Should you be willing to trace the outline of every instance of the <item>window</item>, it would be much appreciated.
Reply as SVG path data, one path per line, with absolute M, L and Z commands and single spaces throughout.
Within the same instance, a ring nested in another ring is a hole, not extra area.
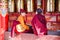
M 54 6 L 55 8 L 54 2 L 55 4 L 55 0 L 47 0 L 47 12 L 54 12 Z
M 16 5 L 17 12 L 20 12 L 20 9 L 24 9 L 24 1 L 22 0 L 15 0 L 16 2 L 15 1 Z
M 47 0 L 47 12 L 60 12 L 60 0 Z
M 8 3 L 8 11 L 10 12 L 14 12 L 14 0 L 9 0 Z
M 17 11 L 20 12 L 20 9 L 24 9 L 24 1 L 22 0 L 16 0 L 17 2 Z
M 60 0 L 58 0 L 58 10 L 60 13 Z
M 23 9 L 24 7 L 24 5 L 23 0 L 19 0 L 21 1 L 20 5 L 21 7 L 19 8 Z
M 37 8 L 41 7 L 41 0 L 37 0 Z
M 18 0 L 17 1 L 17 11 L 20 12 L 20 2 L 22 1 Z
M 33 12 L 33 1 L 31 0 L 27 0 L 27 12 Z

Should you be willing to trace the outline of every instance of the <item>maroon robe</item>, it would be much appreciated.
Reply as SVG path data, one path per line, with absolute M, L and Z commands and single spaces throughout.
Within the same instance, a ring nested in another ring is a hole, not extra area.
M 16 25 L 20 24 L 20 22 L 15 20 L 13 20 L 13 23 L 11 33 L 11 37 L 14 37 L 14 33 L 18 34 L 16 35 L 23 33 L 34 33 L 30 30 L 33 30 L 29 28 L 29 30 L 26 30 L 22 32 L 18 32 L 16 29 Z
M 40 14 L 37 14 L 37 16 L 36 14 L 32 20 L 32 22 L 31 22 L 34 33 L 35 34 L 37 35 L 43 32 L 44 32 L 43 35 L 46 35 L 47 33 L 46 21 L 44 16 Z

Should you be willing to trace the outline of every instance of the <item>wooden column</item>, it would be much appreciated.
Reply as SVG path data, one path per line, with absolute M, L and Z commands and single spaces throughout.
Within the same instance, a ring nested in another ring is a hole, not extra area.
M 27 0 L 24 0 L 24 9 L 27 13 Z
M 43 9 L 43 13 L 46 14 L 46 12 L 47 0 L 41 0 L 42 4 L 41 5 L 42 7 L 41 8 Z
M 35 0 L 34 3 L 34 12 L 36 12 L 37 6 L 37 0 Z

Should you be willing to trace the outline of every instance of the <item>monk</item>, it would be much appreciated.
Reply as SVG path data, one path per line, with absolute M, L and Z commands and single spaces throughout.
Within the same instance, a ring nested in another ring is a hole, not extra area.
M 27 25 L 24 18 L 26 14 L 25 11 L 26 10 L 21 9 L 20 11 L 21 15 L 17 18 L 17 22 L 15 19 L 13 22 L 13 24 L 11 32 L 11 37 L 14 37 L 15 32 L 17 36 L 19 34 L 22 33 L 28 33 L 29 31 L 29 26 L 27 26 Z
M 38 8 L 36 12 L 37 13 L 33 18 L 31 22 L 33 30 L 35 35 L 46 35 L 47 33 L 46 21 L 45 18 L 42 14 L 42 9 L 40 8 Z

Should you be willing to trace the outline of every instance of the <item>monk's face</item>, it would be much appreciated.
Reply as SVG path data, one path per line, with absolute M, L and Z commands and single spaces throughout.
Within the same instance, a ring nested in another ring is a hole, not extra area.
M 24 12 L 20 14 L 23 16 L 25 16 L 27 14 Z

